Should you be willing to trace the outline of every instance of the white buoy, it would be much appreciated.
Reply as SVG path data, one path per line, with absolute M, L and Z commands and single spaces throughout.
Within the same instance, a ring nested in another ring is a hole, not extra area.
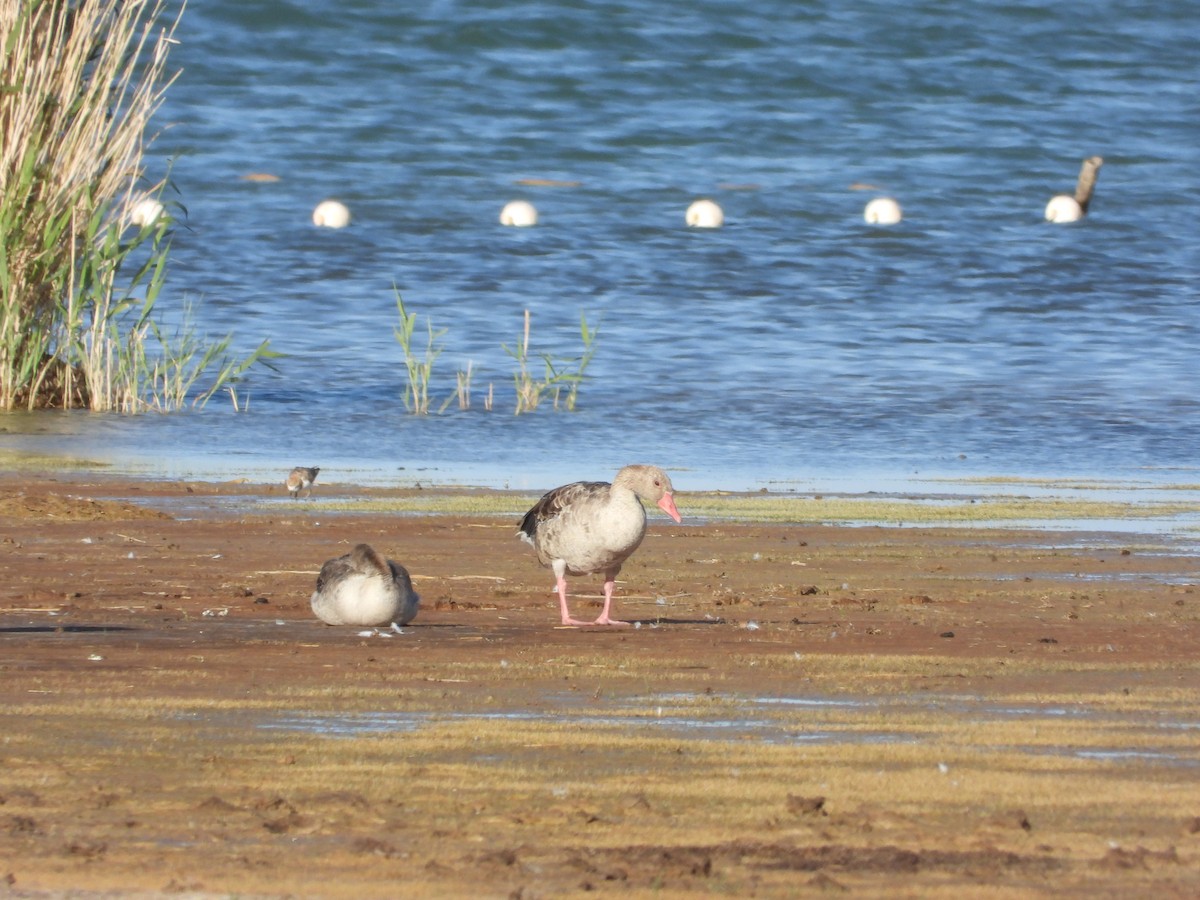
M 1081 206 L 1074 197 L 1066 195 L 1056 195 L 1047 203 L 1044 214 L 1046 220 L 1055 223 L 1068 223 L 1077 221 L 1082 218 L 1084 214 Z
M 151 197 L 145 197 L 133 205 L 130 209 L 128 216 L 130 223 L 140 228 L 147 227 L 155 223 L 164 212 L 164 207 L 159 201 Z
M 723 211 L 717 203 L 709 199 L 700 199 L 693 202 L 688 208 L 685 215 L 686 224 L 690 227 L 705 228 L 717 228 L 722 227 L 724 219 Z
M 538 220 L 538 212 L 532 204 L 524 200 L 514 200 L 506 204 L 500 213 L 499 220 L 502 225 L 518 227 L 528 227 L 536 225 Z
M 897 201 L 889 197 L 879 197 L 870 201 L 865 207 L 863 216 L 866 223 L 877 225 L 892 225 L 900 223 L 903 217 L 902 210 Z
M 1093 156 L 1082 161 L 1074 196 L 1063 194 L 1052 197 L 1045 208 L 1044 215 L 1047 221 L 1055 223 L 1071 223 L 1081 219 L 1086 215 L 1094 191 L 1099 169 L 1103 164 L 1103 157 Z
M 317 205 L 313 212 L 312 217 L 313 224 L 319 227 L 340 228 L 346 227 L 351 222 L 351 215 L 349 209 L 339 201 L 333 200 L 325 200 Z

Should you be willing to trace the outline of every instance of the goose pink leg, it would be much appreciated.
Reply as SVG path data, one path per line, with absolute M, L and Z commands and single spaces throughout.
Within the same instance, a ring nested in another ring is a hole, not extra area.
M 567 600 L 567 588 L 565 575 L 556 575 L 556 587 L 560 602 L 561 621 L 564 626 L 606 625 L 619 626 L 626 626 L 630 624 L 624 621 L 612 619 L 610 613 L 612 598 L 615 587 L 615 574 L 611 574 L 604 583 L 604 605 L 600 616 L 595 620 L 591 622 L 575 619 L 570 615 Z
M 583 626 L 591 623 L 574 619 L 570 615 L 567 603 L 567 590 L 565 576 L 559 575 L 556 580 L 557 591 L 559 595 L 562 624 L 566 626 Z
M 610 618 L 610 610 L 615 583 L 615 575 L 606 579 L 604 585 L 604 594 L 605 600 L 601 615 L 591 624 L 602 625 L 626 626 L 631 623 Z

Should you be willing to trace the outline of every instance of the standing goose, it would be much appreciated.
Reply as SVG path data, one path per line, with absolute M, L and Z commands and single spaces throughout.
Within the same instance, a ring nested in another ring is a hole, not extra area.
M 1046 220 L 1055 223 L 1068 223 L 1077 221 L 1085 216 L 1094 191 L 1099 169 L 1104 164 L 1101 156 L 1093 156 L 1084 160 L 1081 167 L 1074 196 L 1062 194 L 1054 196 L 1047 204 L 1044 215 Z
M 325 562 L 317 578 L 316 589 L 310 600 L 311 608 L 318 618 L 330 625 L 385 626 L 390 624 L 405 625 L 417 615 L 420 599 L 413 589 L 409 574 L 404 567 L 390 560 L 385 560 L 368 544 L 360 543 L 350 553 Z
M 550 567 L 555 575 L 563 625 L 624 625 L 628 623 L 609 618 L 615 580 L 623 564 L 642 542 L 646 527 L 646 515 L 641 500 L 654 503 L 678 523 L 681 519 L 673 499 L 673 485 L 663 469 L 647 465 L 628 465 L 619 471 L 611 484 L 603 482 L 577 482 L 561 486 L 546 493 L 523 518 L 518 535 L 533 546 L 542 565 Z M 604 573 L 604 604 L 600 616 L 590 623 L 571 618 L 567 604 L 566 575 L 582 576 L 598 572 Z

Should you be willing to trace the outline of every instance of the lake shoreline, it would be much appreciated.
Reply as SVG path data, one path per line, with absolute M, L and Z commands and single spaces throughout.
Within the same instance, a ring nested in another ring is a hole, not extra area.
M 594 890 L 677 896 L 715 890 L 770 897 L 841 887 L 862 894 L 1041 896 L 1084 893 L 1183 896 L 1200 875 L 1200 760 L 1194 747 L 1200 566 L 1194 553 L 1117 534 L 998 528 L 888 527 L 707 520 L 684 528 L 652 517 L 645 542 L 620 575 L 614 612 L 637 623 L 629 628 L 559 628 L 552 582 L 504 514 L 328 510 L 268 485 L 144 481 L 59 472 L 6 476 L 0 516 L 0 661 L 5 732 L 0 839 L 8 888 L 20 897 L 178 891 L 197 896 L 391 896 L 400 882 L 416 897 L 453 894 L 570 896 Z M 320 564 L 362 540 L 408 567 L 423 601 L 417 619 L 399 631 L 321 626 L 307 606 Z M 579 615 L 599 603 L 598 583 L 570 580 Z

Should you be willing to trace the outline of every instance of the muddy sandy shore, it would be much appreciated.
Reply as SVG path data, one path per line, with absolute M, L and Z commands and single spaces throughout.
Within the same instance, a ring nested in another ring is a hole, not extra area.
M 615 611 L 637 627 L 561 629 L 551 582 L 503 512 L 421 515 L 330 509 L 331 490 L 294 503 L 275 485 L 143 482 L 82 474 L 6 476 L 0 486 L 0 894 L 19 896 L 559 897 L 599 892 L 636 896 L 1128 896 L 1197 897 L 1200 879 L 1200 559 L 1170 539 L 1080 532 L 733 524 L 712 519 L 679 526 L 654 516 L 644 545 L 622 573 Z M 321 562 L 364 540 L 407 566 L 424 601 L 418 618 L 399 633 L 322 626 L 307 605 Z M 598 607 L 599 582 L 574 581 L 578 605 Z

